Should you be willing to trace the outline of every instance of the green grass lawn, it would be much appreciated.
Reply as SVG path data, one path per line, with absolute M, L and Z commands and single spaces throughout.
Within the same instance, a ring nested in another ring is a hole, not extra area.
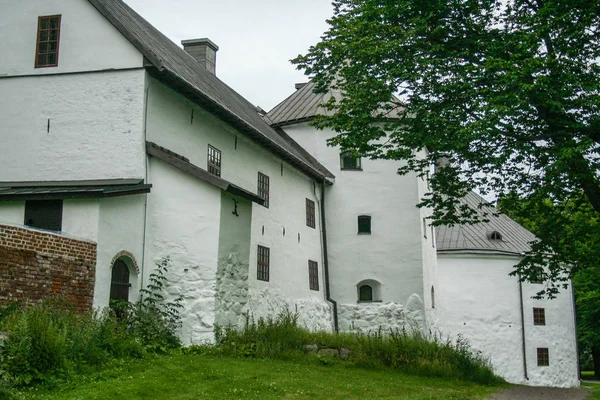
M 464 382 L 404 375 L 392 370 L 370 370 L 354 367 L 349 364 L 339 362 L 327 365 L 307 361 L 297 362 L 263 359 L 222 357 L 213 355 L 193 355 L 173 354 L 164 356 L 156 356 L 142 360 L 117 362 L 100 373 L 79 377 L 74 381 L 65 383 L 51 389 L 42 387 L 25 390 L 17 394 L 16 399 L 33 399 L 37 400 L 114 399 L 167 399 L 171 400 L 200 399 L 410 399 L 483 399 L 500 388 L 483 386 Z

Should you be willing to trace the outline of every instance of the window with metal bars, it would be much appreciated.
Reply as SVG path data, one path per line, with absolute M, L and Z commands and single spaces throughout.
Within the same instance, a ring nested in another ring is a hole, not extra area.
M 315 202 L 309 199 L 306 199 L 306 225 L 312 228 L 316 228 L 315 207 Z
M 310 260 L 308 261 L 309 273 L 309 289 L 314 290 L 318 291 L 319 290 L 318 269 L 318 263 L 315 261 Z
M 58 63 L 61 15 L 55 15 L 51 16 L 40 16 L 38 19 L 37 42 L 36 47 L 35 68 L 52 67 L 56 67 Z
M 537 365 L 540 366 L 549 366 L 549 349 L 547 348 L 537 348 Z
M 210 145 L 208 145 L 208 149 L 207 166 L 208 172 L 212 174 L 217 176 L 221 176 L 221 151 Z
M 260 172 L 258 172 L 258 196 L 264 201 L 263 206 L 267 208 L 269 208 L 269 176 L 265 175 Z
M 342 170 L 362 170 L 361 165 L 361 158 L 355 156 L 353 152 L 349 151 L 345 151 L 340 154 L 340 166 Z
M 257 258 L 257 279 L 264 281 L 269 281 L 270 257 L 270 248 L 258 245 Z
M 534 325 L 546 325 L 545 320 L 545 309 L 543 308 L 533 308 L 533 317 Z

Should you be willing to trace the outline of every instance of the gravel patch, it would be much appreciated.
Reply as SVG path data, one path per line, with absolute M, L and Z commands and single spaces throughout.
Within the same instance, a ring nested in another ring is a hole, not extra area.
M 557 388 L 522 386 L 515 386 L 497 393 L 487 400 L 583 400 L 591 393 L 584 388 L 567 389 Z

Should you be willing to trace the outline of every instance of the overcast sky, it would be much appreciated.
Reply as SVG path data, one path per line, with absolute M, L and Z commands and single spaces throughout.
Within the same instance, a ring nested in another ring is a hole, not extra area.
M 305 53 L 310 46 L 316 44 L 327 28 L 326 20 L 332 16 L 333 10 L 329 0 L 221 0 L 217 1 L 199 0 L 125 0 L 126 3 L 172 40 L 179 45 L 181 40 L 207 37 L 219 46 L 217 57 L 217 76 L 252 103 L 268 111 L 294 91 L 294 84 L 308 79 L 288 61 L 301 53 Z

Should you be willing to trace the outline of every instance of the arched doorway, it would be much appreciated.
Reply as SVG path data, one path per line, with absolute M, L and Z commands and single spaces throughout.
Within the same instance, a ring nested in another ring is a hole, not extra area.
M 110 293 L 110 300 L 121 300 L 127 302 L 129 301 L 129 292 L 131 287 L 130 278 L 130 271 L 128 266 L 122 258 L 118 258 L 114 263 L 112 269 Z

